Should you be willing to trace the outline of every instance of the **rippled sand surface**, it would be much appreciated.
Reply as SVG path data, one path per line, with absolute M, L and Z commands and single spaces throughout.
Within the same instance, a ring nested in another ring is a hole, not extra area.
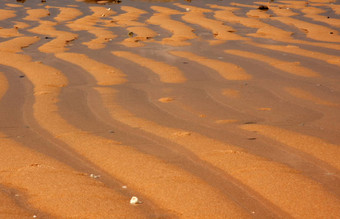
M 331 0 L 281 1 L 258 2 L 254 1 L 136 1 L 48 0 L 44 2 L 37 0 L 1 0 L 0 8 L 0 218 L 339 218 L 340 210 L 340 3 Z M 132 196 L 139 197 L 139 204 L 129 204 Z M 269 10 L 259 10 L 260 5 L 267 6 Z

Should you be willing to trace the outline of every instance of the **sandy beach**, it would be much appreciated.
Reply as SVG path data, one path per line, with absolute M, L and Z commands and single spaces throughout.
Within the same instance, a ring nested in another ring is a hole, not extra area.
M 340 2 L 335 0 L 276 0 L 272 1 L 200 0 L 185 1 L 89 0 L 1 0 L 0 8 L 0 218 L 215 218 L 328 218 L 340 218 Z M 129 203 L 132 197 L 138 197 L 138 203 Z

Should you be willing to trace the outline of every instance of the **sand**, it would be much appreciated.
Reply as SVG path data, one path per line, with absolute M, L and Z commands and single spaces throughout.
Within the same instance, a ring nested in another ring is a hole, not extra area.
M 227 1 L 121 1 L 69 0 L 48 0 L 44 4 L 39 0 L 16 1 L 2 0 L 0 7 L 0 218 L 339 218 L 340 212 L 340 31 L 340 4 L 331 0 L 247 2 Z M 141 201 L 137 204 L 129 204 L 134 195 Z M 266 5 L 270 10 L 258 10 L 259 5 Z

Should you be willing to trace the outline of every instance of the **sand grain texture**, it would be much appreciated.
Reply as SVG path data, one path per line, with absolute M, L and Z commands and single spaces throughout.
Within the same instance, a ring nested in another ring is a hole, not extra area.
M 0 218 L 276 218 L 338 218 L 340 214 L 340 165 L 339 161 L 340 129 L 340 74 L 339 2 L 326 0 L 257 2 L 203 1 L 126 1 L 116 4 L 112 1 L 77 0 L 39 1 L 23 1 L 14 3 L 10 0 L 2 0 L 0 7 Z M 129 203 L 132 196 L 137 196 L 141 202 L 134 205 Z M 259 5 L 268 5 L 269 10 L 258 10 Z

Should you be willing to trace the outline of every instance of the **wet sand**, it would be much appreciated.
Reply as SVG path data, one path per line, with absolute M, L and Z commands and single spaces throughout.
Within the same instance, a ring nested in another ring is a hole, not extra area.
M 49 0 L 42 4 L 40 0 L 16 1 L 4 0 L 0 4 L 0 218 L 339 218 L 340 212 L 340 22 L 339 2 L 330 0 L 249 2 L 226 1 L 123 1 L 118 4 L 113 1 Z M 130 204 L 131 196 L 139 197 L 140 203 Z M 259 5 L 268 6 L 269 10 L 258 10 Z

